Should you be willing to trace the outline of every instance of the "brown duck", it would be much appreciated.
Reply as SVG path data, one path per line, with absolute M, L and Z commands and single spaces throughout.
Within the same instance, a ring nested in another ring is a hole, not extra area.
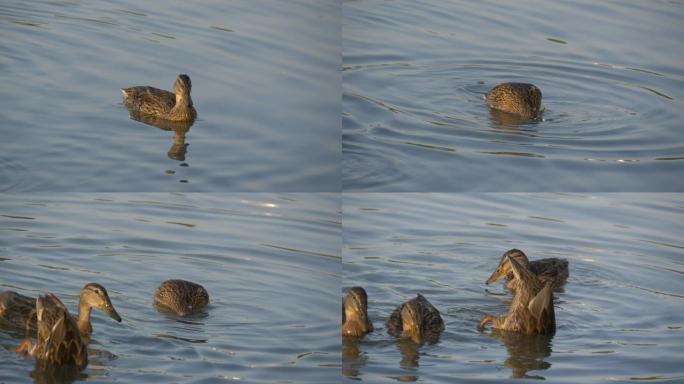
M 209 303 L 209 297 L 208 293 L 204 287 L 195 283 L 183 280 L 176 279 L 172 279 L 163 282 L 157 289 L 154 294 L 154 303 L 161 311 L 169 311 L 179 316 L 183 316 L 199 312 L 205 308 Z
M 15 328 L 23 330 L 28 334 L 35 334 L 38 328 L 36 312 L 36 299 L 22 295 L 13 291 L 0 292 L 0 322 Z M 102 285 L 95 283 L 88 283 L 82 288 L 79 299 L 79 311 L 76 323 L 81 336 L 89 336 L 92 332 L 92 328 L 90 317 L 92 308 L 96 308 L 102 311 L 118 322 L 121 322 L 121 318 L 116 311 L 110 299 L 106 290 Z
M 525 253 L 517 249 L 511 249 L 503 255 L 497 268 L 491 275 L 485 284 L 491 284 L 503 278 L 507 281 L 506 286 L 512 290 L 516 289 L 518 282 L 514 277 L 511 265 L 509 261 L 509 257 L 514 259 L 525 268 L 530 270 L 532 274 L 536 276 L 540 283 L 543 285 L 550 281 L 553 290 L 563 287 L 569 275 L 568 261 L 565 259 L 551 258 L 529 261 Z
M 193 121 L 197 115 L 192 99 L 190 95 L 191 89 L 191 81 L 188 75 L 184 74 L 180 74 L 174 83 L 173 87 L 174 93 L 149 86 L 139 86 L 122 89 L 124 99 L 122 103 L 131 111 L 136 111 L 150 116 L 172 121 Z
M 37 320 L 37 340 L 34 344 L 30 340 L 26 340 L 17 348 L 17 352 L 25 352 L 29 355 L 36 358 L 39 362 L 53 366 L 73 365 L 81 369 L 86 367 L 88 363 L 87 348 L 86 344 L 81 337 L 79 327 L 64 305 L 55 295 L 50 293 L 40 297 L 35 301 L 36 305 L 35 309 Z
M 396 337 L 412 340 L 420 345 L 426 340 L 430 342 L 436 342 L 445 327 L 441 316 L 438 310 L 420 293 L 416 297 L 402 304 L 395 309 L 387 321 L 387 327 L 388 333 Z
M 361 287 L 353 287 L 349 289 L 347 294 L 343 300 L 342 313 L 342 335 L 348 337 L 362 337 L 374 330 L 372 323 L 369 318 L 367 312 L 367 295 L 365 290 Z
M 484 316 L 478 327 L 480 331 L 484 330 L 486 324 L 491 322 L 494 329 L 529 334 L 555 334 L 555 314 L 554 310 L 551 283 L 542 284 L 536 276 L 525 266 L 521 264 L 509 254 L 508 258 L 514 274 L 519 283 L 507 315 L 496 317 L 489 315 Z
M 541 109 L 542 94 L 540 90 L 532 84 L 524 83 L 512 83 L 503 83 L 496 86 L 486 95 L 485 99 L 488 105 L 492 108 L 520 116 L 529 119 L 533 119 L 539 116 Z

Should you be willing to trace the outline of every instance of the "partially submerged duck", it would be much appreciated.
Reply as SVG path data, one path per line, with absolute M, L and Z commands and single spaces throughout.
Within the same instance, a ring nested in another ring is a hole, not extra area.
M 183 316 L 199 312 L 209 304 L 209 297 L 208 293 L 204 287 L 195 283 L 178 279 L 172 279 L 163 282 L 157 289 L 154 294 L 154 304 L 161 309 L 170 311 L 179 316 Z
M 365 290 L 361 287 L 353 287 L 349 289 L 347 294 L 343 300 L 342 315 L 342 335 L 350 337 L 362 337 L 366 334 L 374 330 L 372 323 L 368 317 L 367 310 L 367 295 Z
M 557 289 L 561 287 L 566 283 L 569 273 L 568 261 L 565 259 L 551 258 L 529 261 L 525 253 L 517 249 L 511 249 L 503 255 L 497 268 L 491 275 L 485 284 L 490 284 L 504 278 L 506 279 L 506 285 L 510 290 L 515 290 L 518 284 L 509 261 L 509 257 L 514 259 L 525 268 L 530 270 L 532 274 L 537 277 L 542 286 L 550 281 L 552 289 Z
M 62 302 L 53 294 L 49 293 L 37 299 L 35 308 L 37 320 L 37 340 L 34 344 L 30 340 L 26 340 L 17 348 L 17 352 L 24 352 L 40 361 L 41 363 L 53 366 L 73 365 L 81 369 L 86 367 L 88 363 L 87 346 L 81 336 L 76 322 Z
M 388 333 L 396 337 L 412 340 L 420 345 L 424 340 L 435 342 L 445 327 L 439 311 L 421 294 L 417 294 L 416 298 L 411 299 L 397 307 L 390 316 L 387 322 Z
M 492 108 L 520 116 L 529 119 L 533 119 L 539 116 L 541 108 L 542 93 L 534 84 L 509 82 L 511 83 L 503 83 L 496 86 L 486 95 L 485 99 L 488 105 Z
M 191 81 L 188 75 L 184 74 L 180 74 L 174 83 L 173 87 L 174 93 L 149 86 L 139 86 L 122 89 L 124 99 L 123 103 L 129 110 L 136 111 L 155 117 L 173 121 L 193 121 L 198 114 L 194 108 L 192 99 L 190 95 L 191 89 Z
M 481 332 L 490 321 L 494 329 L 528 334 L 545 334 L 549 335 L 555 333 L 555 314 L 553 304 L 552 286 L 550 282 L 542 284 L 536 276 L 525 266 L 521 264 L 511 255 L 507 255 L 515 277 L 519 282 L 514 297 L 507 314 L 502 316 L 496 317 L 489 315 L 484 316 L 478 327 Z
M 25 330 L 26 334 L 35 334 L 38 327 L 38 320 L 36 314 L 36 299 L 22 295 L 13 291 L 0 292 L 0 318 L 2 322 L 8 324 L 14 328 Z M 78 330 L 82 336 L 89 336 L 92 332 L 92 328 L 90 317 L 92 308 L 98 308 L 118 322 L 122 320 L 113 306 L 106 290 L 102 285 L 95 283 L 88 283 L 82 288 L 79 299 L 79 310 L 76 322 Z

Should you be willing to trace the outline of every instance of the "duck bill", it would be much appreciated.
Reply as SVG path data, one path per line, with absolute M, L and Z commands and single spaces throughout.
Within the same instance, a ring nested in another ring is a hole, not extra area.
M 118 322 L 121 322 L 122 320 L 118 313 L 116 311 L 113 306 L 109 305 L 108 307 L 104 309 L 104 312 L 113 319 Z
M 495 282 L 499 279 L 499 274 L 498 276 L 497 271 L 496 271 L 491 274 L 491 276 L 487 279 L 486 283 L 487 285 L 491 284 Z

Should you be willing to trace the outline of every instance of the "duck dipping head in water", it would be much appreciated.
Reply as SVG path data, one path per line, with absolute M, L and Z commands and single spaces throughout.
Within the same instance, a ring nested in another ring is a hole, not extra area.
M 538 117 L 541 112 L 542 93 L 535 85 L 526 83 L 503 83 L 496 86 L 486 95 L 485 99 L 487 103 L 491 108 L 520 116 L 527 119 L 533 119 Z
M 444 329 L 444 323 L 438 310 L 422 295 L 418 294 L 415 298 L 409 300 L 397 307 L 387 320 L 387 330 L 389 334 L 402 339 L 408 339 L 418 344 L 423 344 L 426 340 L 430 343 L 435 343 L 438 341 L 440 334 Z
M 171 279 L 163 282 L 157 289 L 154 294 L 154 303 L 157 308 L 165 312 L 170 312 L 180 316 L 184 316 L 197 313 L 203 310 L 209 303 L 209 297 L 208 293 L 204 287 L 198 284 L 188 281 L 177 279 Z
M 343 300 L 342 327 L 342 335 L 349 337 L 362 337 L 366 334 L 374 330 L 372 323 L 368 317 L 367 310 L 367 295 L 365 290 L 361 287 L 351 287 Z

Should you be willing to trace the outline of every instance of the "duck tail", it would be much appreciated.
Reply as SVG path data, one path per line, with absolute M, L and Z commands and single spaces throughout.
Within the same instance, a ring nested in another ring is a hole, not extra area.
M 127 93 L 125 89 L 121 89 L 121 91 L 124 97 L 127 97 Z

